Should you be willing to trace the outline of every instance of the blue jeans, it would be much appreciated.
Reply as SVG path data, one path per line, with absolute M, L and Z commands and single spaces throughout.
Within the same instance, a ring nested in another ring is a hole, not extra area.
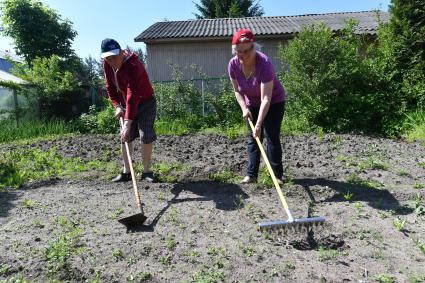
M 277 178 L 282 178 L 283 174 L 282 157 L 282 149 L 280 141 L 280 129 L 284 114 L 285 106 L 285 102 L 278 102 L 280 103 L 271 104 L 264 120 L 260 139 L 262 142 L 264 134 L 268 143 L 266 149 L 268 158 L 275 174 Z M 248 155 L 249 159 L 248 162 L 247 175 L 251 177 L 257 177 L 259 169 L 261 152 L 255 140 L 252 136 L 252 131 L 247 121 L 248 133 L 249 131 L 248 144 Z M 259 107 L 248 107 L 253 117 L 253 124 L 255 126 L 259 113 Z

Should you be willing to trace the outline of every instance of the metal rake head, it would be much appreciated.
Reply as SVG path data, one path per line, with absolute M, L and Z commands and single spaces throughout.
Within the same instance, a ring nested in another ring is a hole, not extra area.
M 295 219 L 292 221 L 274 221 L 259 223 L 259 227 L 260 231 L 265 232 L 282 234 L 299 233 L 303 233 L 323 225 L 325 221 L 325 217 L 312 217 L 310 218 L 305 218 Z

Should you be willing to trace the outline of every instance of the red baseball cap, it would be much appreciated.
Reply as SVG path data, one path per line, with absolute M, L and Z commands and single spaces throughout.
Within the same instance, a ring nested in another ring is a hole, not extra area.
M 251 30 L 247 29 L 241 29 L 235 33 L 232 39 L 232 45 L 236 45 L 242 43 L 255 42 L 254 34 L 253 34 Z

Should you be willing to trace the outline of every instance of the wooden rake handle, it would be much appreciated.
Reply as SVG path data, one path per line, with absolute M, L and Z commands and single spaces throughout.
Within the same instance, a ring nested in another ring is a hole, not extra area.
M 266 154 L 263 146 L 259 138 L 257 136 L 255 139 L 261 152 L 263 159 L 270 174 L 281 201 L 282 204 L 285 210 L 288 215 L 289 219 L 293 219 L 289 209 L 289 207 L 287 203 L 283 193 L 278 182 L 270 163 Z M 251 128 L 252 132 L 254 132 L 255 128 L 251 119 L 249 118 L 248 117 L 248 122 Z
M 141 211 L 143 215 L 143 208 L 141 203 L 140 196 L 139 192 L 135 175 L 133 167 L 132 160 L 129 148 L 128 142 L 125 141 L 124 143 L 125 145 L 125 149 L 129 166 L 132 179 L 132 183 L 136 200 L 137 206 Z M 120 117 L 120 125 L 121 129 L 123 128 L 123 124 L 124 122 L 122 117 Z

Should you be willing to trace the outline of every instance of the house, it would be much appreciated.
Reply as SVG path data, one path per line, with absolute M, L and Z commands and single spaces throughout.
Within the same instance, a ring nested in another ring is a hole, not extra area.
M 232 56 L 231 51 L 231 39 L 235 31 L 241 28 L 250 28 L 256 36 L 257 42 L 262 46 L 262 50 L 273 62 L 276 69 L 281 70 L 281 63 L 278 59 L 278 49 L 280 44 L 285 44 L 306 26 L 310 26 L 314 24 L 323 23 L 330 27 L 332 31 L 337 32 L 342 30 L 346 25 L 347 20 L 352 19 L 358 22 L 357 33 L 367 35 L 374 39 L 380 21 L 385 22 L 389 21 L 389 14 L 381 11 L 368 11 L 364 12 L 355 12 L 301 15 L 297 16 L 253 17 L 245 18 L 229 18 L 158 22 L 148 28 L 135 38 L 135 42 L 142 42 L 146 43 L 147 61 L 147 68 L 152 81 L 168 81 L 173 79 L 173 71 L 172 64 L 182 67 L 184 79 L 196 79 L 201 77 L 196 69 L 200 70 L 211 78 L 217 78 L 227 75 L 227 63 Z M 194 64 L 197 68 L 191 68 Z
M 11 61 L 22 63 L 23 61 L 21 58 L 9 52 L 0 51 L 0 119 L 3 118 L 8 117 L 10 113 L 15 113 L 15 115 L 19 115 L 17 109 L 28 106 L 28 103 L 26 98 L 18 93 L 16 89 L 12 87 L 13 84 L 20 85 L 26 84 L 26 82 L 20 78 L 13 75 L 9 72 L 13 65 Z

